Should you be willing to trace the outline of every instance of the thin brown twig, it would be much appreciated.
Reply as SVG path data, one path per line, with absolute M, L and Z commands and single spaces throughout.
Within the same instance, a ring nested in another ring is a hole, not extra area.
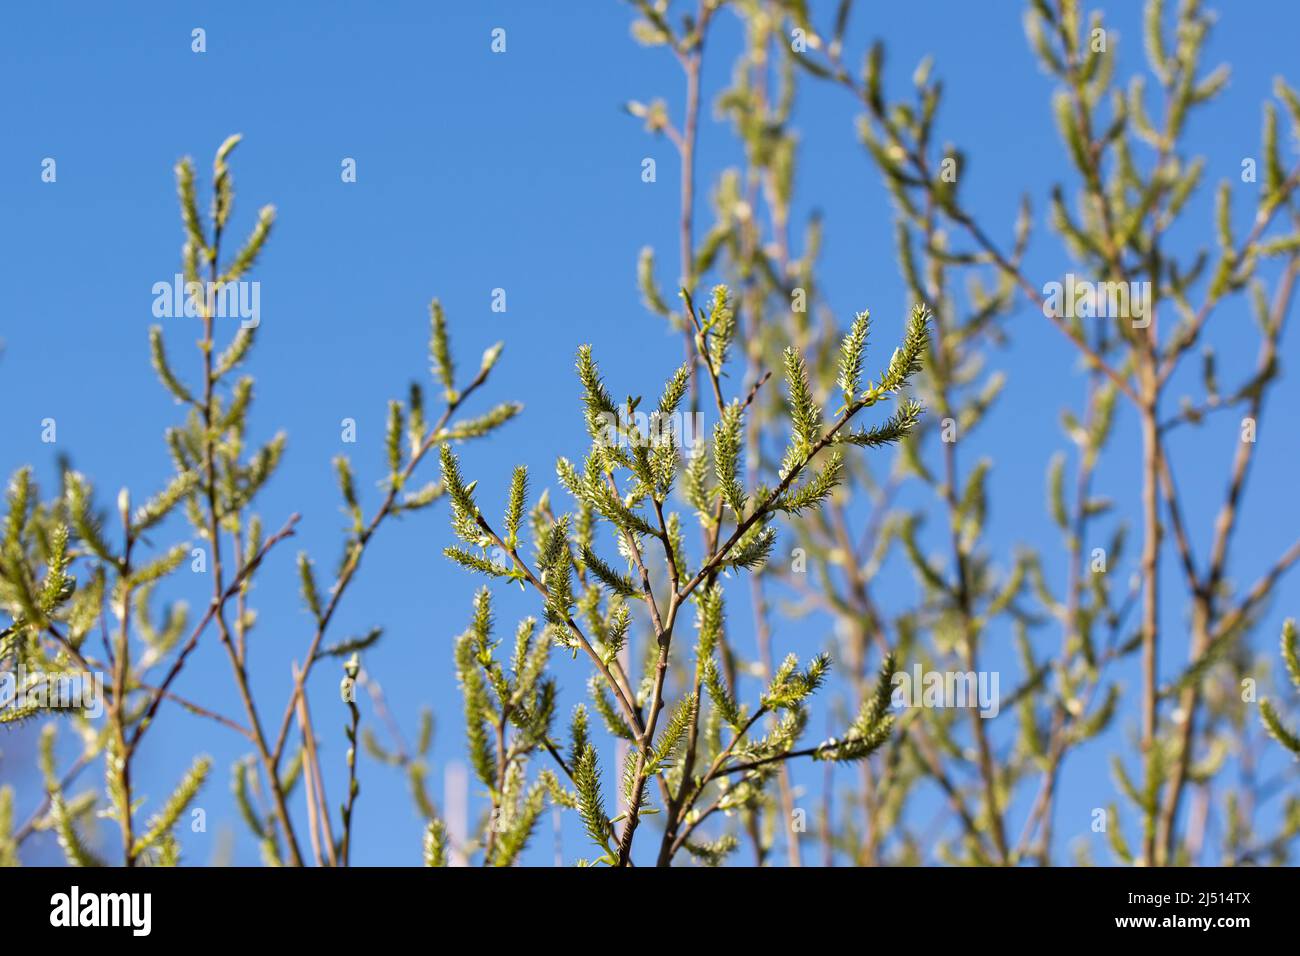
M 486 381 L 491 369 L 484 365 L 469 384 L 450 401 L 428 436 L 411 456 L 397 481 L 392 482 L 380 507 L 352 545 L 344 565 L 331 589 L 329 601 L 322 613 L 298 676 L 294 681 L 292 690 L 277 732 L 275 745 L 271 750 L 272 763 L 277 766 L 281 758 L 298 699 L 302 695 L 305 683 L 317 658 L 320 645 L 342 597 L 357 571 L 366 547 L 380 525 L 393 511 L 399 491 L 431 448 L 446 440 L 445 430 L 453 415 L 474 392 Z

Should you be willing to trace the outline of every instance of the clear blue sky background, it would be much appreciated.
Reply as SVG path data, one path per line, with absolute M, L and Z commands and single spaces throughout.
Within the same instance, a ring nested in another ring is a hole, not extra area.
M 180 415 L 147 368 L 153 283 L 172 279 L 182 239 L 171 166 L 193 154 L 207 186 L 213 149 L 232 131 L 245 134 L 235 158 L 237 235 L 246 232 L 259 205 L 277 205 L 278 226 L 259 268 L 263 321 L 251 368 L 258 378 L 254 435 L 289 432 L 288 457 L 260 505 L 269 527 L 302 510 L 299 539 L 278 553 L 259 579 L 252 669 L 264 719 L 277 721 L 289 687 L 289 661 L 303 657 L 311 629 L 298 600 L 291 552 L 305 546 L 323 571 L 333 567 L 344 527 L 329 459 L 352 453 L 369 512 L 377 501 L 385 402 L 427 375 L 427 301 L 436 294 L 446 305 L 462 370 L 500 338 L 508 347 L 487 395 L 525 401 L 525 417 L 464 454 L 485 502 L 499 501 L 512 464 L 527 462 L 542 485 L 556 454 L 584 450 L 570 361 L 579 342 L 592 342 L 616 394 L 653 393 L 680 357 L 680 341 L 641 308 L 633 274 L 639 248 L 656 246 L 665 282 L 676 273 L 677 163 L 669 142 L 649 138 L 619 105 L 664 96 L 678 116 L 682 79 L 669 55 L 631 42 L 629 6 L 615 1 L 394 3 L 12 4 L 0 12 L 0 74 L 6 147 L 0 153 L 0 260 L 8 304 L 0 321 L 0 472 L 31 462 L 48 484 L 60 452 L 93 478 L 106 505 L 122 484 L 145 496 L 171 471 L 161 432 Z M 968 150 L 967 198 L 1005 236 L 1020 192 L 1035 197 L 1037 235 L 1028 270 L 1048 282 L 1068 265 L 1042 222 L 1043 198 L 1064 169 L 1049 106 L 1050 86 L 1025 46 L 1019 2 L 860 4 L 849 39 L 854 58 L 874 36 L 887 40 L 889 84 L 899 91 L 926 52 L 947 82 L 942 134 Z M 334 639 L 382 624 L 386 639 L 364 658 L 409 736 L 421 704 L 437 706 L 433 793 L 441 801 L 443 766 L 463 756 L 462 718 L 451 669 L 451 640 L 466 624 L 474 582 L 439 555 L 450 538 L 444 508 L 384 527 L 337 618 Z M 807 82 L 796 111 L 802 138 L 798 213 L 826 212 L 822 286 L 841 317 L 869 305 L 878 322 L 877 344 L 893 339 L 907 307 L 895 265 L 889 202 L 855 137 L 856 109 L 842 91 Z M 1063 443 L 1057 410 L 1078 403 L 1083 387 L 1072 351 L 1038 314 L 1024 308 L 1010 321 L 1015 344 L 995 359 L 1010 377 L 1001 409 L 962 454 L 996 459 L 990 545 L 1004 565 L 1020 541 L 1059 553 L 1042 505 L 1045 463 Z M 1232 177 L 1245 223 L 1257 188 L 1235 181 L 1242 157 L 1258 155 L 1261 106 L 1276 72 L 1290 70 L 1300 17 L 1282 2 L 1224 4 L 1208 57 L 1234 66 L 1228 96 L 1194 123 L 1192 143 L 1208 157 L 1208 180 Z M 209 860 L 224 829 L 236 833 L 235 860 L 256 863 L 258 851 L 234 813 L 226 768 L 248 750 L 238 737 L 169 706 L 141 754 L 138 791 L 160 800 L 198 751 L 213 754 L 218 768 L 199 802 L 208 812 L 207 834 L 182 834 L 189 862 Z M 1252 581 L 1300 530 L 1293 483 L 1298 379 L 1287 378 L 1269 408 L 1238 544 L 1237 578 Z M 421 829 L 399 775 L 364 760 L 354 861 L 366 864 L 418 863 Z M 1056 826 L 1060 848 L 1091 838 L 1099 860 L 1109 855 L 1088 829 L 1090 809 L 1116 800 L 1105 757 L 1131 735 L 1137 716 L 1129 704 L 1108 737 L 1070 760 Z M 1182 437 L 1174 455 L 1198 474 L 1184 489 L 1203 551 L 1236 436 L 1230 422 Z M 337 666 L 326 661 L 310 684 L 334 804 L 342 795 L 343 740 Z M 178 689 L 215 709 L 239 713 L 224 655 L 210 638 L 189 663 Z M 1138 514 L 1136 432 L 1126 415 L 1098 484 L 1126 515 Z M 1255 334 L 1236 334 L 1249 317 L 1234 306 L 1219 314 L 1212 336 L 1228 382 L 1253 363 Z M 729 129 L 705 112 L 699 172 L 705 187 L 739 157 Z M 30 732 L 1 737 L 0 779 L 25 781 L 22 817 L 35 797 Z M 1109 3 L 1123 75 L 1142 66 L 1137 3 Z M 705 79 L 711 97 L 727 81 L 739 31 L 727 14 L 716 27 Z M 777 651 L 809 656 L 832 642 L 823 621 L 778 627 Z M 1185 658 L 1183 605 L 1166 606 L 1166 674 Z M 1280 619 L 1300 607 L 1300 584 L 1288 578 L 1261 638 L 1271 649 Z M 184 373 L 195 372 L 191 327 L 167 321 L 170 352 Z M 586 666 L 557 657 L 565 714 L 586 680 Z M 1208 192 L 1193 205 L 1187 245 L 1210 240 Z M 989 652 L 1007 690 L 1018 674 L 1001 633 Z M 820 807 L 821 768 L 799 772 L 803 805 Z M 536 607 L 503 591 L 498 613 L 503 624 Z M 572 821 L 565 825 L 565 860 L 589 853 Z M 549 817 L 529 860 L 551 860 Z M 359 422 L 358 444 L 341 446 L 339 421 Z M 489 31 L 507 29 L 508 54 L 490 53 Z M 41 419 L 57 419 L 58 445 L 41 444 Z M 58 183 L 41 183 L 42 158 L 57 159 Z M 340 182 L 342 158 L 356 158 L 358 183 Z M 644 156 L 658 160 L 658 183 L 640 181 Z M 490 311 L 492 288 L 507 289 L 508 313 Z M 190 52 L 192 28 L 207 29 L 207 53 Z M 54 841 L 42 837 L 30 857 L 51 859 Z M 187 597 L 201 607 L 207 585 L 194 580 Z M 927 796 L 921 820 L 941 806 Z

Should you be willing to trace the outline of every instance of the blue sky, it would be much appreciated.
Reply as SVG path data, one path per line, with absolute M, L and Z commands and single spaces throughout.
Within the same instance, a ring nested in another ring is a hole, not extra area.
M 98 4 L 9 5 L 0 15 L 6 149 L 0 152 L 0 250 L 8 302 L 0 327 L 0 472 L 31 462 L 48 483 L 60 453 L 93 478 L 105 504 L 122 484 L 145 496 L 171 472 L 161 432 L 180 415 L 147 368 L 153 284 L 177 272 L 182 239 L 171 168 L 182 155 L 194 155 L 205 188 L 214 148 L 233 131 L 245 136 L 233 162 L 237 193 L 234 232 L 245 232 L 261 204 L 277 205 L 277 229 L 254 277 L 261 281 L 262 329 L 250 368 L 258 378 L 253 434 L 289 433 L 288 457 L 260 504 L 268 526 L 301 510 L 300 536 L 266 567 L 255 592 L 254 687 L 266 720 L 276 721 L 311 632 L 297 597 L 291 551 L 305 547 L 323 568 L 333 567 L 344 527 L 329 459 L 350 452 L 370 511 L 378 500 L 385 402 L 427 375 L 427 300 L 441 297 L 462 369 L 501 338 L 507 350 L 483 399 L 525 401 L 525 417 L 463 455 L 484 502 L 500 500 L 513 463 L 549 477 L 555 454 L 584 451 L 571 358 L 578 343 L 592 342 L 615 394 L 653 393 L 680 358 L 680 341 L 641 307 L 634 279 L 639 248 L 659 249 L 664 281 L 676 273 L 677 164 L 669 141 L 649 138 L 620 104 L 663 96 L 678 116 L 681 76 L 665 51 L 639 48 L 629 37 L 630 7 L 610 0 L 565 3 L 133 4 L 130 14 Z M 969 153 L 966 200 L 1005 236 L 1022 190 L 1036 199 L 1030 274 L 1049 282 L 1068 264 L 1043 222 L 1043 199 L 1063 168 L 1045 78 L 1025 45 L 1018 2 L 866 4 L 855 15 L 848 49 L 885 39 L 890 86 L 898 91 L 927 52 L 947 82 L 941 130 Z M 336 620 L 335 639 L 382 624 L 386 639 L 364 659 L 409 735 L 420 705 L 436 705 L 433 793 L 442 799 L 442 767 L 464 750 L 450 641 L 466 624 L 474 581 L 440 557 L 450 536 L 442 507 L 384 527 Z M 795 220 L 822 209 L 827 230 L 820 282 L 841 317 L 870 306 L 883 344 L 900 331 L 907 306 L 895 263 L 889 201 L 853 133 L 858 111 L 841 91 L 807 82 L 798 103 L 801 175 Z M 1031 308 L 1010 319 L 1013 345 L 994 359 L 1010 376 L 1002 406 L 965 456 L 995 458 L 990 547 L 1005 564 L 1019 542 L 1057 547 L 1042 505 L 1045 465 L 1063 443 L 1057 412 L 1082 396 L 1082 379 L 1068 344 Z M 1191 145 L 1208 156 L 1208 182 L 1236 175 L 1242 157 L 1257 155 L 1261 110 L 1275 74 L 1290 69 L 1298 14 L 1282 2 L 1223 5 L 1208 57 L 1233 64 L 1230 91 L 1192 126 Z M 237 834 L 235 860 L 258 859 L 229 799 L 227 767 L 247 750 L 234 735 L 171 708 L 141 754 L 140 791 L 161 799 L 197 751 L 213 754 L 218 768 L 203 797 L 209 832 L 184 838 L 190 863 L 208 860 L 224 827 Z M 1249 583 L 1291 542 L 1300 523 L 1292 482 L 1297 381 L 1286 378 L 1271 401 L 1237 547 L 1239 580 Z M 355 863 L 417 863 L 421 829 L 399 776 L 367 760 L 362 769 Z M 1061 848 L 1087 833 L 1088 809 L 1117 800 L 1104 761 L 1132 733 L 1136 712 L 1128 706 L 1108 738 L 1068 764 L 1056 831 Z M 1224 483 L 1235 430 L 1220 424 L 1175 441 L 1174 458 L 1199 474 L 1184 490 L 1202 552 Z M 1126 414 L 1097 483 L 1125 515 L 1138 515 L 1137 430 Z M 342 794 L 342 735 L 333 662 L 324 663 L 311 683 L 333 803 Z M 239 712 L 224 656 L 208 639 L 184 671 L 181 691 L 221 711 Z M 1249 317 L 1234 304 L 1211 329 L 1225 381 L 1235 381 L 1254 359 L 1254 338 L 1232 328 Z M 739 156 L 729 128 L 705 110 L 700 161 L 703 188 Z M 739 36 L 733 17 L 721 17 L 704 74 L 710 97 L 726 83 Z M 1123 75 L 1142 67 L 1137 4 L 1110 4 Z M 777 651 L 808 657 L 831 642 L 816 620 L 777 629 Z M 1183 660 L 1185 608 L 1172 597 L 1165 608 L 1167 674 Z M 1300 584 L 1285 579 L 1261 636 L 1272 648 L 1279 621 L 1300 606 Z M 183 373 L 197 369 L 190 328 L 168 319 L 169 350 Z M 29 734 L 1 738 L 0 780 L 32 760 Z M 1190 208 L 1186 247 L 1210 240 L 1208 190 Z M 556 656 L 566 711 L 586 680 L 586 667 Z M 530 602 L 502 592 L 500 621 L 537 610 Z M 798 774 L 809 804 L 820 805 L 821 769 Z M 578 828 L 566 824 L 565 858 L 587 854 Z M 356 446 L 341 446 L 339 421 L 351 416 L 360 428 Z M 490 53 L 490 30 L 507 30 L 508 53 Z M 57 420 L 57 446 L 40 442 L 43 418 Z M 190 52 L 192 28 L 206 29 L 207 53 Z M 641 160 L 657 159 L 658 182 L 641 182 Z M 340 182 L 343 158 L 356 159 L 357 183 Z M 57 160 L 57 183 L 40 181 L 43 158 Z M 506 289 L 508 311 L 491 312 L 492 289 Z M 549 832 L 529 859 L 550 862 Z M 1254 203 L 1237 184 L 1241 221 Z

